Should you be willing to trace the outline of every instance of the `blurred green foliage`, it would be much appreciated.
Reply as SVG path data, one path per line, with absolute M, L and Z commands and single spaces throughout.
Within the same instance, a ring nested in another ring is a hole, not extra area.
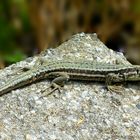
M 20 38 L 21 37 L 27 33 L 28 33 L 31 27 L 30 26 L 29 20 L 27 12 L 28 12 L 26 8 L 25 1 L 21 0 L 20 1 L 16 0 L 12 0 L 8 1 L 1 1 L 0 4 L 0 59 L 7 64 L 10 64 L 21 60 L 25 58 L 26 56 L 24 52 L 24 42 L 21 41 Z
M 136 14 L 140 13 L 140 1 L 139 0 L 135 0 L 135 1 L 132 5 L 132 11 L 136 13 Z
M 137 46 L 140 51 L 140 20 L 139 18 L 140 14 L 140 0 L 123 0 L 125 1 L 117 0 L 81 0 L 72 1 L 70 0 L 63 1 L 51 0 L 1 0 L 0 3 L 0 68 L 8 65 L 14 63 L 45 49 L 51 46 L 57 46 L 69 38 L 70 36 L 79 32 L 95 32 L 99 35 L 101 40 L 109 47 L 115 50 L 123 50 L 127 56 L 130 56 L 131 49 Z M 140 62 L 140 58 L 136 62 Z M 135 56 L 135 53 L 132 54 Z

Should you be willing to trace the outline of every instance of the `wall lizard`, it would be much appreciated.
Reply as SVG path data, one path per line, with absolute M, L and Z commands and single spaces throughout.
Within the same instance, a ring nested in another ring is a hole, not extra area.
M 41 64 L 32 68 L 20 75 L 18 75 L 8 81 L 0 86 L 0 95 L 10 92 L 10 91 L 21 87 L 39 80 L 49 78 L 54 78 L 54 80 L 52 80 L 52 85 L 55 90 L 65 84 L 63 83 L 67 81 L 70 79 L 75 80 L 80 80 L 105 82 L 108 88 L 112 83 L 116 84 L 115 83 L 127 81 L 140 81 L 140 66 L 138 65 L 121 65 L 98 63 L 96 63 L 92 61 L 73 61 L 73 62 L 69 60 L 65 61 L 66 60 L 58 60 L 56 61 L 49 61 Z

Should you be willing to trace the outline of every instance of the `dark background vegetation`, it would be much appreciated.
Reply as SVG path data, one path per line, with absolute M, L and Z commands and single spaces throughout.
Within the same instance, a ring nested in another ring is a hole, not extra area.
M 56 47 L 63 42 L 69 38 L 74 34 L 81 32 L 90 33 L 96 32 L 101 40 L 110 48 L 114 50 L 123 52 L 130 61 L 134 64 L 140 64 L 140 0 L 8 0 L 1 0 L 0 3 L 0 68 L 1 68 L 21 60 L 27 57 L 37 54 L 43 50 L 50 47 Z

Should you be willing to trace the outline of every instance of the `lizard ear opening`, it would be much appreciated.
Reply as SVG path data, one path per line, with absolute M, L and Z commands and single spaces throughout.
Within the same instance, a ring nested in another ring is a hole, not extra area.
M 22 69 L 24 73 L 25 72 L 26 72 L 30 70 L 30 68 L 29 67 L 25 67 Z

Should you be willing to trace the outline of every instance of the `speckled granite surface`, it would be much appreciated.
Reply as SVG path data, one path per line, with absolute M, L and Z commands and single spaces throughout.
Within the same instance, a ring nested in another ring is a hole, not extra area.
M 19 89 L 14 90 L 0 97 L 0 139 L 5 140 L 43 140 L 114 140 L 140 140 L 140 83 L 130 83 L 124 85 L 124 89 L 120 94 L 113 92 L 107 91 L 104 83 L 91 82 L 69 81 L 60 92 L 56 91 L 47 97 L 40 98 L 43 90 L 49 86 L 51 81 L 46 79 L 32 84 Z M 10 66 L 0 71 L 0 84 L 2 84 L 16 75 L 23 73 L 22 68 L 25 67 L 32 67 L 40 56 L 51 60 L 69 59 L 73 60 L 82 59 L 114 64 L 130 64 L 121 53 L 117 53 L 109 49 L 97 38 L 96 34 L 87 34 L 81 33 L 76 35 L 75 35 L 69 40 L 65 42 L 57 48 L 48 50 L 35 57 L 26 59 L 26 60 Z

